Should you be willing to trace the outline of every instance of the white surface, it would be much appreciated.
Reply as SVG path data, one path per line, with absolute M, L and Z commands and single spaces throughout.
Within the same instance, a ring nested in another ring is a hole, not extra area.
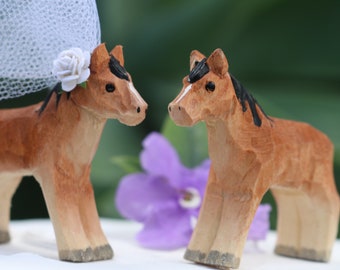
M 172 270 L 177 269 L 181 270 L 194 269 L 198 270 L 205 269 L 210 270 L 211 268 L 200 265 L 194 264 L 183 259 L 184 249 L 173 251 L 157 251 L 140 248 L 134 240 L 134 236 L 140 228 L 140 224 L 125 221 L 102 219 L 102 225 L 111 245 L 114 249 L 115 255 L 113 260 L 87 263 L 71 263 L 58 261 L 57 250 L 53 229 L 49 220 L 12 221 L 10 225 L 12 241 L 8 244 L 0 245 L 0 269 L 12 270 L 16 269 L 35 270 L 40 269 L 57 270 L 64 269 L 101 270 L 110 269 L 119 270 L 124 269 Z M 240 269 L 245 270 L 253 269 L 258 270 L 278 270 L 282 269 L 297 270 L 305 269 L 312 270 L 328 270 L 329 269 L 340 270 L 340 242 L 336 241 L 333 251 L 332 257 L 330 263 L 319 263 L 287 258 L 278 256 L 273 253 L 275 242 L 275 233 L 270 233 L 268 239 L 258 244 L 258 249 L 254 251 L 254 247 L 248 242 L 241 261 Z

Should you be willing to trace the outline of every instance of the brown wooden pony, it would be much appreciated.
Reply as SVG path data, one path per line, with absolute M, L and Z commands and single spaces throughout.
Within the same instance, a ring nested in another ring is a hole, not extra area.
M 95 203 L 93 190 L 90 181 L 91 162 L 94 156 L 105 124 L 108 118 L 114 118 L 127 125 L 136 125 L 144 119 L 147 105 L 133 86 L 130 76 L 123 67 L 124 63 L 122 47 L 117 45 L 109 55 L 103 43 L 92 52 L 90 68 L 90 76 L 87 81 L 86 89 L 78 85 L 68 96 L 66 93 L 53 95 L 50 102 L 17 109 L 0 110 L 0 243 L 5 243 L 9 241 L 9 234 L 8 230 L 10 211 L 11 198 L 24 175 L 33 175 L 40 184 L 55 231 L 60 260 L 80 262 L 109 259 L 113 257 L 113 252 L 101 228 Z
M 206 192 L 196 227 L 184 257 L 192 261 L 217 267 L 238 267 L 251 222 L 264 194 L 270 187 L 278 206 L 278 237 L 275 252 L 281 255 L 317 261 L 328 261 L 337 232 L 339 215 L 339 198 L 334 181 L 333 172 L 333 145 L 324 134 L 307 124 L 268 117 L 254 99 L 228 71 L 228 62 L 222 50 L 217 49 L 207 58 L 197 51 L 192 51 L 190 59 L 191 73 L 183 79 L 183 89 L 169 106 L 170 116 L 177 125 L 191 126 L 200 121 L 205 121 L 208 133 L 209 154 L 212 162 Z

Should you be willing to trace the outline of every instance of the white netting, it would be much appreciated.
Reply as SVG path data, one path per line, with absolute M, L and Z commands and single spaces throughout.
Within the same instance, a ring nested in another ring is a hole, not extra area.
M 52 87 L 57 83 L 57 79 L 51 73 L 53 61 L 61 51 L 74 47 L 78 47 L 84 50 L 91 52 L 100 42 L 100 27 L 96 4 L 95 0 L 0 0 L 0 100 L 8 98 L 16 97 L 41 90 L 48 87 Z

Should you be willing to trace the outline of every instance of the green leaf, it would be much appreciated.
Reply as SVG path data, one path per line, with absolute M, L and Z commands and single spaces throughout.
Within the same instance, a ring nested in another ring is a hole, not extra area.
M 142 170 L 140 164 L 138 156 L 116 156 L 112 158 L 111 157 L 111 162 L 115 165 L 122 169 L 126 174 L 134 173 L 135 172 L 140 171 Z
M 168 139 L 177 151 L 183 163 L 184 164 L 189 167 L 193 167 L 197 165 L 204 160 L 208 158 L 208 150 L 207 135 L 206 128 L 204 123 L 199 123 L 192 127 L 179 127 L 175 125 L 171 119 L 167 117 L 163 126 L 162 131 L 163 135 Z
M 85 81 L 79 84 L 79 85 L 85 89 L 87 88 L 87 81 Z
M 115 120 L 109 120 L 104 129 L 96 154 L 92 163 L 91 178 L 92 182 L 95 187 L 100 186 L 110 186 L 113 182 L 117 181 L 127 173 L 120 167 L 113 165 L 111 161 L 112 157 L 121 156 L 138 156 L 141 148 L 141 142 L 143 138 L 143 134 L 140 126 L 130 127 L 124 125 Z

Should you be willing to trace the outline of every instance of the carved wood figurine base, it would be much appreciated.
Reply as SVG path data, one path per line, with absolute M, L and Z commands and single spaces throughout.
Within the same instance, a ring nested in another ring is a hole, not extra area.
M 191 126 L 200 121 L 205 121 L 207 127 L 209 152 L 212 163 L 205 195 L 197 224 L 185 255 L 185 259 L 219 268 L 238 268 L 251 222 L 264 194 L 270 189 L 275 197 L 278 209 L 278 236 L 275 252 L 281 255 L 315 261 L 326 262 L 330 259 L 333 244 L 337 234 L 340 206 L 340 202 L 333 176 L 333 146 L 327 136 L 307 124 L 268 117 L 256 101 L 232 75 L 228 73 L 228 62 L 222 50 L 217 49 L 207 58 L 197 51 L 193 51 L 190 58 L 191 73 L 183 79 L 183 89 L 169 106 L 170 116 L 178 126 Z
M 40 184 L 55 231 L 60 260 L 76 262 L 81 262 L 110 259 L 113 257 L 113 252 L 101 228 L 95 203 L 93 190 L 90 180 L 91 163 L 99 143 L 100 137 L 107 119 L 112 118 L 128 125 L 136 125 L 144 119 L 147 105 L 133 86 L 130 76 L 123 67 L 124 63 L 122 47 L 117 45 L 109 55 L 103 43 L 93 51 L 91 58 L 90 75 L 85 88 L 78 86 L 68 94 L 58 92 L 46 103 L 18 109 L 0 110 L 0 244 L 10 241 L 9 230 L 10 206 L 12 196 L 24 175 L 33 175 Z

